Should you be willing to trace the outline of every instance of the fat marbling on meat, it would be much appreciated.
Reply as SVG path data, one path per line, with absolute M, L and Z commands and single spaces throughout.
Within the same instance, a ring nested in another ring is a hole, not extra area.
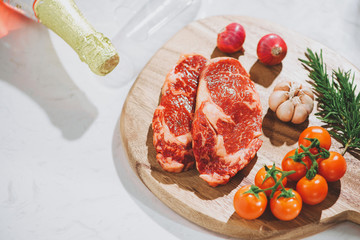
M 195 103 L 200 73 L 207 60 L 206 58 L 198 54 L 186 54 L 181 56 L 176 65 L 170 71 L 167 75 L 163 87 L 160 102 L 154 113 L 152 124 L 153 134 L 153 143 L 157 152 L 156 159 L 164 170 L 170 172 L 178 172 L 185 171 L 193 167 L 195 162 L 192 147 L 192 139 L 191 130 L 195 107 Z
M 251 160 L 262 145 L 262 141 L 258 138 L 261 134 L 262 116 L 262 109 L 259 97 L 254 84 L 250 79 L 248 74 L 237 59 L 225 57 L 211 59 L 207 62 L 200 76 L 195 115 L 192 128 L 193 148 L 197 168 L 201 178 L 205 180 L 210 186 L 216 186 L 220 184 L 226 184 L 237 172 L 245 167 Z

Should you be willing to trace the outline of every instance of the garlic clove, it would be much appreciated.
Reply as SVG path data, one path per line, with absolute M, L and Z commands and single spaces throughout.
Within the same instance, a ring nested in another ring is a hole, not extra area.
M 314 106 L 314 102 L 312 98 L 309 96 L 305 94 L 304 94 L 300 96 L 300 100 L 308 115 L 309 114 L 312 112 Z
M 313 101 L 314 99 L 314 95 L 311 89 L 310 88 L 305 86 L 306 87 L 303 86 L 301 90 L 302 92 L 303 93 L 310 97 Z
M 273 91 L 287 91 L 287 93 L 290 89 L 291 85 L 289 84 L 292 84 L 288 81 L 283 81 L 279 83 L 275 86 L 275 87 Z
M 276 111 L 276 114 L 277 116 L 281 121 L 288 122 L 292 119 L 294 112 L 294 105 L 291 100 L 288 100 L 279 105 L 279 106 Z
M 291 122 L 295 124 L 299 124 L 304 122 L 307 119 L 308 115 L 307 109 L 303 106 L 306 106 L 302 104 L 299 104 L 295 106 L 294 110 L 294 114 L 293 114 Z
M 288 96 L 287 91 L 275 91 L 270 95 L 269 100 L 269 106 L 272 111 L 276 112 L 276 111 L 280 104 L 281 104 L 287 100 L 288 100 L 289 97 Z

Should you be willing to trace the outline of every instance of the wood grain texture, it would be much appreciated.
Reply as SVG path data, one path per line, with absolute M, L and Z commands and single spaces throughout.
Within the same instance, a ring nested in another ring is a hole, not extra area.
M 340 67 L 345 70 L 352 69 L 356 74 L 356 83 L 360 85 L 360 72 L 345 59 L 326 47 L 312 40 L 302 36 L 292 31 L 259 19 L 239 16 L 216 16 L 193 22 L 181 30 L 160 49 L 151 59 L 140 74 L 131 89 L 124 105 L 120 122 L 121 136 L 132 167 L 146 186 L 162 201 L 176 212 L 191 221 L 210 230 L 230 236 L 248 239 L 284 239 L 305 237 L 324 230 L 339 222 L 347 220 L 360 224 L 360 153 L 345 154 L 348 166 L 347 174 L 339 181 L 329 184 L 329 192 L 325 201 L 315 206 L 304 205 L 302 212 L 295 220 L 287 222 L 280 221 L 273 217 L 269 209 L 258 219 L 250 221 L 241 218 L 234 212 L 232 200 L 235 193 L 244 184 L 253 184 L 256 172 L 265 164 L 270 164 L 274 162 L 279 166 L 286 153 L 296 147 L 299 135 L 308 126 L 323 124 L 313 115 L 317 106 L 304 124 L 297 125 L 281 122 L 268 107 L 268 98 L 274 87 L 279 81 L 290 80 L 304 82 L 308 80 L 307 73 L 301 65 L 297 58 L 304 58 L 304 52 L 308 46 L 315 51 L 323 50 L 324 59 L 329 69 Z M 260 95 L 263 111 L 263 134 L 261 138 L 264 142 L 256 156 L 247 167 L 238 173 L 227 185 L 213 188 L 200 178 L 196 169 L 177 174 L 169 173 L 162 170 L 155 158 L 156 153 L 152 141 L 152 134 L 151 124 L 154 111 L 158 104 L 162 85 L 168 72 L 177 61 L 181 54 L 195 52 L 203 55 L 208 58 L 227 56 L 216 48 L 216 41 L 217 33 L 225 26 L 232 22 L 240 22 L 246 30 L 246 39 L 244 45 L 245 52 L 229 55 L 240 60 L 244 67 L 250 74 Z M 271 67 L 265 66 L 257 61 L 256 48 L 259 39 L 264 35 L 269 33 L 276 33 L 284 38 L 288 46 L 288 53 L 282 64 Z M 341 145 L 334 140 L 330 150 L 339 151 Z

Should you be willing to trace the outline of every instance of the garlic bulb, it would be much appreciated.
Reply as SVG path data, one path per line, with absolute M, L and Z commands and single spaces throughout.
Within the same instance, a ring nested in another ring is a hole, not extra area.
M 269 106 L 272 111 L 276 112 L 277 117 L 282 121 L 286 122 L 290 121 L 295 124 L 299 124 L 305 121 L 313 109 L 314 105 L 314 96 L 312 90 L 308 87 L 296 82 L 288 81 L 284 81 L 276 85 L 273 92 L 269 98 Z

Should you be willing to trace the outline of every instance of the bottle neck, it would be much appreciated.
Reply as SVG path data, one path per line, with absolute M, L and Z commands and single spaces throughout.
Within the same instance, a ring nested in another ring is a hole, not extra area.
M 98 75 L 105 75 L 113 70 L 119 62 L 119 57 L 114 47 L 111 43 L 109 39 L 105 37 L 102 33 L 96 32 L 94 28 L 88 23 L 79 10 L 73 0 L 2 0 L 7 4 L 28 17 L 40 22 L 56 33 L 76 51 L 82 61 L 88 64 L 91 70 Z
M 40 22 L 52 30 L 70 45 L 78 54 L 81 60 L 89 65 L 90 69 L 95 73 L 99 75 L 105 75 L 108 73 L 118 64 L 119 58 L 115 49 L 108 38 L 105 37 L 102 33 L 96 32 L 94 28 L 88 23 L 79 10 L 73 0 L 37 0 L 34 4 L 34 11 Z

